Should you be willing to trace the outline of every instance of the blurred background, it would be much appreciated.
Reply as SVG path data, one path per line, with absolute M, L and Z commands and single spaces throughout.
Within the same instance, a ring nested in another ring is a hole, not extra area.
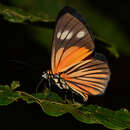
M 129 83 L 130 79 L 130 15 L 130 7 L 129 9 L 130 2 L 121 0 L 116 1 L 110 0 L 103 1 L 103 0 L 98 1 L 96 0 L 76 0 L 78 1 L 70 0 L 67 1 L 63 0 L 24 0 L 20 1 L 16 0 L 0 0 L 0 84 L 10 84 L 14 80 L 20 81 L 21 85 L 21 90 L 31 93 L 35 92 L 37 84 L 40 80 L 42 72 L 50 68 L 50 63 L 51 47 L 53 31 L 55 26 L 55 20 L 58 13 L 65 5 L 71 6 L 79 11 L 87 20 L 92 32 L 94 32 L 96 48 L 96 52 L 103 53 L 107 57 L 110 68 L 112 73 L 111 77 L 106 93 L 102 96 L 90 97 L 87 104 L 96 104 L 114 110 L 118 110 L 121 108 L 125 108 L 130 110 L 130 87 Z M 28 105 L 23 101 L 19 100 L 19 101 L 4 107 L 0 106 L 0 117 L 1 127 L 5 130 L 10 128 L 15 130 L 16 128 L 21 130 L 26 128 L 35 129 L 52 129 L 59 129 L 63 128 L 68 129 L 90 129 L 95 130 L 99 129 L 104 130 L 108 129 L 100 125 L 88 125 L 80 122 L 74 119 L 70 114 L 66 114 L 60 117 L 51 117 L 43 113 L 40 107 L 36 104 L 32 104 Z M 8 7 L 8 9 L 17 8 L 22 9 L 21 17 L 14 19 L 15 17 L 9 12 L 10 17 L 6 17 L 6 12 L 5 15 L 2 11 L 3 7 Z M 30 20 L 32 16 L 36 16 L 36 20 L 32 21 Z M 27 13 L 31 16 L 27 19 L 24 19 Z M 38 18 L 42 18 L 39 20 Z

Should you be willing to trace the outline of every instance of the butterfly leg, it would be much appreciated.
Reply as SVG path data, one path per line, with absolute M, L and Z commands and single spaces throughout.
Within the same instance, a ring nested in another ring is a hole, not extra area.
M 48 80 L 48 89 L 47 98 L 48 100 L 51 96 L 51 92 L 50 94 L 51 90 L 51 82 L 49 78 Z
M 49 78 L 48 81 L 49 85 L 48 86 L 50 90 L 51 88 L 51 82 Z
M 65 88 L 64 92 L 64 96 L 65 102 L 66 104 L 71 103 L 75 104 L 76 103 L 74 99 L 74 94 L 73 96 L 74 93 L 71 89 L 71 88 L 70 88 L 66 90 Z M 70 99 L 70 101 L 67 97 L 69 91 Z
M 66 89 L 64 93 L 64 98 L 65 104 L 68 104 L 67 94 Z
M 38 83 L 36 87 L 36 95 L 38 92 L 38 90 L 41 85 L 43 82 L 44 78 L 42 78 Z
M 69 96 L 71 96 L 71 100 L 74 105 L 76 103 L 74 97 L 74 93 L 70 87 L 69 90 L 71 95 Z

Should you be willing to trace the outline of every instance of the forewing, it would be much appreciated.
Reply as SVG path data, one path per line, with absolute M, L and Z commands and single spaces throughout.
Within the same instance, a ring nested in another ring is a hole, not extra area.
M 99 59 L 93 58 L 91 58 L 91 59 L 83 61 L 67 70 L 66 73 L 62 74 L 61 77 L 65 79 L 68 86 L 73 89 L 77 91 L 76 92 L 82 93 L 82 95 L 87 95 L 85 94 L 92 95 L 98 95 L 103 94 L 107 86 L 110 76 L 110 70 L 108 66 L 107 62 L 105 62 Z
M 78 63 L 82 60 L 88 56 L 92 53 L 94 49 L 94 45 L 91 33 L 90 32 L 86 23 L 86 22 L 82 16 L 73 9 L 69 7 L 65 7 L 60 13 L 58 18 L 55 30 L 54 35 L 52 46 L 52 53 L 51 60 L 52 72 L 53 74 L 65 71 L 66 70 L 72 66 Z

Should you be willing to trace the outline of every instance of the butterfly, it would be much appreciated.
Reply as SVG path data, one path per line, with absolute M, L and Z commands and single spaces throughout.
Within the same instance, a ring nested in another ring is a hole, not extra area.
M 88 99 L 88 95 L 98 95 L 103 94 L 107 86 L 108 82 L 110 78 L 110 71 L 109 67 L 107 63 L 103 58 L 97 56 L 99 55 L 95 55 L 94 52 L 95 47 L 93 35 L 90 30 L 87 23 L 83 17 L 74 9 L 70 7 L 64 7 L 60 12 L 58 16 L 54 33 L 52 45 L 51 60 L 51 70 L 46 71 L 48 72 L 43 72 L 42 77 L 46 79 L 48 79 L 50 84 L 50 78 L 54 81 L 58 88 L 65 90 L 69 90 L 75 93 L 80 95 L 83 99 L 85 101 L 89 100 Z

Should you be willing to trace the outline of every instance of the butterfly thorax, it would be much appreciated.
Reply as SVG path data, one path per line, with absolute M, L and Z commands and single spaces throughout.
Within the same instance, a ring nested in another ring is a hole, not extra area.
M 61 74 L 53 74 L 51 70 L 46 71 L 48 72 L 43 72 L 42 77 L 49 80 L 49 81 L 53 80 L 56 85 L 61 89 L 69 89 L 69 88 L 65 81 L 61 76 Z

